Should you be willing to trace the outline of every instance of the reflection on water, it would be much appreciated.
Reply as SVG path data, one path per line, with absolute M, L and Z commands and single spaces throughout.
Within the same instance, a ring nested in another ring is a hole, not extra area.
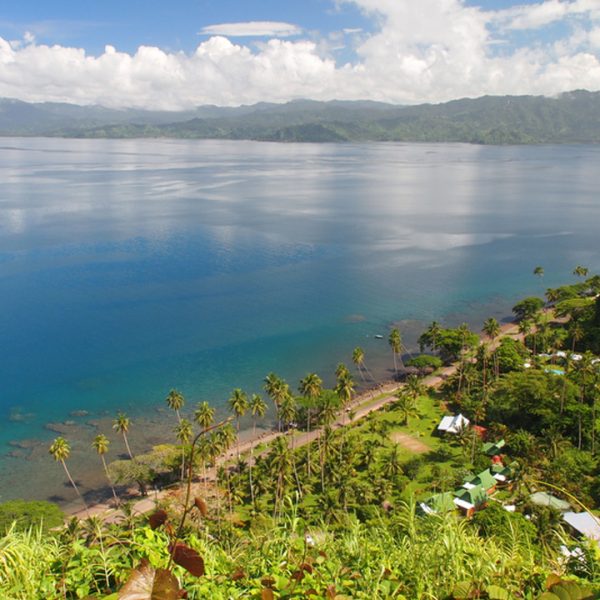
M 72 419 L 69 413 L 87 411 L 75 433 L 74 459 L 86 466 L 88 440 L 119 407 L 137 417 L 155 415 L 154 429 L 167 417 L 154 411 L 171 387 L 178 386 L 192 403 L 205 398 L 222 407 L 234 386 L 260 392 L 262 378 L 271 369 L 294 382 L 308 371 L 319 371 L 327 381 L 338 360 L 348 361 L 353 346 L 363 345 L 372 368 L 385 378 L 390 368 L 387 345 L 373 338 L 395 321 L 408 321 L 406 337 L 417 336 L 419 324 L 434 320 L 471 320 L 475 326 L 492 313 L 502 317 L 522 293 L 542 293 L 541 283 L 530 275 L 535 265 L 545 266 L 544 287 L 568 281 L 574 264 L 600 268 L 596 231 L 600 209 L 596 195 L 599 148 L 586 146 L 498 147 L 417 144 L 311 145 L 200 141 L 5 139 L 0 142 L 0 333 L 2 394 L 0 402 L 0 454 L 13 453 L 11 458 L 0 458 L 0 486 L 13 495 L 57 493 L 56 485 L 48 480 L 34 493 L 26 480 L 49 466 L 44 443 L 57 433 L 44 425 Z M 17 445 L 31 437 L 45 440 L 37 450 Z

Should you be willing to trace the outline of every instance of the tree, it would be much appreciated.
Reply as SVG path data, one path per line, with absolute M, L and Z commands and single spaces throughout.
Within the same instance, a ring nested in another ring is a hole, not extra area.
M 512 309 L 517 319 L 522 320 L 527 319 L 532 321 L 535 317 L 544 306 L 544 301 L 537 297 L 527 297 L 516 304 Z
M 316 400 L 321 396 L 322 390 L 322 379 L 315 373 L 310 373 L 300 381 L 299 390 L 304 398 L 307 411 L 307 430 L 310 437 L 311 430 L 311 412 L 315 405 Z M 307 474 L 309 478 L 311 473 L 310 448 L 311 445 L 309 441 L 306 445 L 307 447 Z
M 183 481 L 185 477 L 185 462 L 186 446 L 188 446 L 193 435 L 193 430 L 192 423 L 186 419 L 181 419 L 175 429 L 176 436 L 182 447 L 181 470 L 181 480 Z M 192 464 L 187 466 L 191 468 Z
M 251 412 L 253 419 L 253 438 L 257 437 L 256 436 L 256 417 L 262 418 L 266 415 L 267 405 L 259 394 L 254 393 L 251 397 L 249 404 L 249 408 Z
M 106 476 L 108 481 L 111 488 L 114 499 L 117 506 L 119 505 L 119 499 L 116 493 L 114 486 L 110 477 L 108 469 L 105 458 L 105 455 L 108 451 L 110 443 L 109 439 L 103 434 L 98 434 L 94 439 L 92 443 L 92 447 L 96 450 L 101 459 Z
M 127 434 L 129 430 L 131 423 L 129 417 L 125 413 L 119 412 L 116 419 L 113 422 L 113 429 L 118 432 L 122 434 L 127 451 L 131 459 L 135 458 L 134 457 L 129 446 Z
M 405 388 L 401 388 L 396 393 L 397 400 L 395 405 L 403 417 L 403 425 L 408 426 L 409 417 L 417 416 L 418 412 L 417 413 L 416 398 Z
M 431 347 L 432 351 L 436 351 L 438 347 L 438 339 L 442 331 L 441 327 L 437 321 L 433 321 L 429 326 L 425 332 L 420 336 L 419 341 L 420 348 L 421 352 L 424 350 L 425 346 Z
M 290 395 L 289 386 L 282 378 L 278 377 L 275 373 L 271 372 L 267 376 L 264 381 L 264 388 L 267 393 L 274 404 L 278 415 L 278 431 L 281 432 L 281 421 L 280 408 L 285 399 Z
M 214 421 L 215 409 L 210 406 L 208 402 L 204 401 L 197 404 L 197 407 L 194 413 L 194 421 L 200 426 L 203 431 L 205 431 L 211 426 Z
M 367 380 L 366 379 L 363 370 L 363 368 L 372 380 L 373 378 L 365 364 L 364 360 L 365 356 L 364 350 L 360 347 L 356 347 L 353 351 L 352 356 L 352 361 L 356 366 L 363 381 Z
M 240 430 L 240 419 L 246 412 L 248 408 L 248 401 L 247 394 L 239 388 L 233 390 L 232 396 L 231 396 L 228 401 L 229 406 L 236 419 L 237 433 L 237 457 L 239 462 L 240 454 L 240 442 L 239 438 Z
M 254 393 L 251 397 L 249 406 L 253 419 L 253 441 L 256 437 L 256 418 L 258 417 L 262 418 L 266 413 L 267 405 L 259 394 Z M 250 450 L 251 456 L 249 471 L 250 488 L 252 504 L 254 505 L 255 498 L 253 480 L 253 451 L 254 447 L 252 443 Z
M 390 333 L 388 338 L 388 342 L 392 350 L 394 363 L 395 374 L 398 375 L 397 359 L 397 355 L 401 353 L 402 345 L 402 341 L 400 332 L 398 328 L 393 328 Z
M 424 395 L 427 393 L 427 389 L 420 378 L 416 374 L 412 374 L 407 377 L 404 388 L 409 396 L 413 398 L 416 403 L 419 397 Z
M 90 511 L 85 501 L 73 479 L 66 465 L 66 460 L 69 458 L 71 449 L 69 443 L 63 437 L 59 436 L 54 440 L 49 449 L 49 452 L 56 461 L 61 463 L 70 482 L 77 495 L 81 500 L 86 510 L 86 511 Z
M 573 270 L 573 274 L 577 276 L 582 278 L 587 277 L 588 273 L 588 268 L 579 265 Z
M 181 418 L 180 411 L 185 403 L 184 395 L 173 388 L 169 393 L 166 398 L 166 402 L 169 408 L 175 411 L 177 416 L 178 422 L 181 422 Z
M 536 266 L 533 271 L 533 274 L 538 277 L 542 279 L 544 275 L 544 271 L 543 267 L 539 266 Z
M 498 322 L 494 317 L 490 317 L 484 321 L 483 327 L 482 331 L 486 334 L 491 341 L 492 341 L 499 335 L 500 331 L 500 326 Z

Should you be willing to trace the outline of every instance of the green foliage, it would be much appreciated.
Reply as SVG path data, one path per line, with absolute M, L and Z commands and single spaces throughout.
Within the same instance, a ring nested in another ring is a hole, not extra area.
M 534 318 L 544 306 L 544 302 L 541 298 L 535 297 L 529 297 L 522 300 L 513 306 L 512 310 L 518 320 L 528 320 Z
M 0 534 L 9 529 L 14 524 L 14 530 L 24 530 L 32 527 L 36 528 L 40 526 L 45 530 L 62 525 L 64 518 L 64 514 L 55 504 L 44 501 L 34 501 L 12 500 L 0 504 Z
M 529 352 L 525 346 L 518 340 L 507 337 L 503 337 L 500 342 L 494 353 L 494 357 L 497 362 L 498 368 L 500 373 L 506 373 L 512 371 L 522 370 L 523 366 L 524 360 L 529 357 Z
M 415 367 L 419 369 L 425 369 L 429 368 L 434 370 L 440 368 L 443 363 L 439 357 L 431 355 L 426 354 L 422 354 L 407 361 L 407 366 Z
M 444 362 L 451 362 L 458 359 L 463 351 L 475 349 L 479 343 L 479 336 L 464 327 L 457 327 L 459 328 L 436 329 L 434 333 L 428 330 L 421 335 L 418 341 L 421 349 L 428 347 L 439 350 L 440 356 Z

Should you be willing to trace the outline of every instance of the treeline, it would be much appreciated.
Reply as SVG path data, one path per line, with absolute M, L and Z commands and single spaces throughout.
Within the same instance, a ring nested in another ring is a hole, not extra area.
M 251 140 L 285 142 L 350 142 L 373 141 L 430 142 L 456 142 L 486 144 L 595 143 L 600 142 L 600 93 L 579 90 L 562 94 L 553 98 L 538 96 L 487 96 L 475 99 L 462 99 L 435 105 L 401 106 L 372 102 L 321 102 L 302 100 L 281 104 L 260 104 L 230 108 L 209 106 L 179 113 L 133 110 L 120 110 L 49 103 L 31 104 L 16 101 L 0 100 L 0 135 L 37 135 L 94 138 L 170 138 Z

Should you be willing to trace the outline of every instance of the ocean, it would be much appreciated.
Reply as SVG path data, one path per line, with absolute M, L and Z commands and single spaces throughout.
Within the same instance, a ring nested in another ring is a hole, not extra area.
M 171 438 L 175 420 L 163 401 L 171 387 L 184 392 L 188 409 L 205 399 L 224 412 L 227 399 L 235 387 L 260 393 L 264 376 L 271 370 L 286 378 L 294 388 L 305 373 L 316 371 L 330 384 L 337 362 L 351 363 L 352 348 L 363 346 L 367 365 L 382 379 L 391 378 L 392 360 L 385 338 L 392 324 L 399 325 L 409 351 L 414 351 L 417 334 L 433 319 L 452 326 L 466 321 L 477 331 L 488 316 L 506 319 L 517 299 L 575 279 L 571 270 L 580 263 L 596 273 L 600 268 L 598 170 L 600 146 L 485 146 L 454 144 L 281 144 L 237 141 L 140 140 L 85 140 L 2 138 L 0 148 L 0 502 L 12 498 L 50 498 L 65 505 L 73 499 L 62 472 L 47 453 L 48 444 L 60 432 L 72 442 L 71 472 L 89 494 L 101 484 L 100 462 L 88 445 L 95 434 L 103 431 L 113 440 L 109 461 L 125 451 L 122 442 L 109 426 L 118 409 L 131 415 L 134 446 L 138 451 Z M 543 279 L 532 275 L 536 265 L 544 266 Z

